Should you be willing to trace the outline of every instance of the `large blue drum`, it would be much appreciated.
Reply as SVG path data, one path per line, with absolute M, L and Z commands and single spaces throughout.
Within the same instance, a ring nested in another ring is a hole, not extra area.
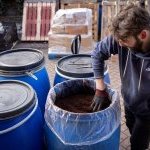
M 0 53 L 0 80 L 20 80 L 28 83 L 33 87 L 37 94 L 39 102 L 39 105 L 43 113 L 44 113 L 45 104 L 48 92 L 50 88 L 50 84 L 47 72 L 45 67 L 44 66 L 44 62 L 45 62 L 43 54 L 41 51 L 33 49 L 17 49 L 13 50 L 10 50 Z
M 87 54 L 75 54 L 77 55 L 72 55 L 61 58 L 57 63 L 56 67 L 55 68 L 56 73 L 54 79 L 54 85 L 56 85 L 58 83 L 68 80 L 75 79 L 92 78 L 94 77 L 93 69 L 92 68 L 91 55 Z M 104 81 L 109 84 L 110 84 L 110 79 L 108 71 L 107 65 L 105 65 L 104 77 Z
M 119 97 L 117 92 L 111 89 L 108 90 L 112 101 L 111 105 L 107 108 L 101 111 L 90 113 L 76 113 L 65 110 L 59 107 L 55 104 L 56 99 L 61 101 L 65 98 L 73 95 L 94 93 L 95 89 L 95 84 L 94 80 L 88 79 L 77 80 L 73 80 L 65 81 L 54 86 L 50 91 L 46 102 L 45 119 L 46 124 L 45 127 L 45 133 L 48 150 L 73 150 L 77 149 L 90 150 L 119 150 L 120 134 L 120 123 L 121 111 L 120 106 Z M 74 99 L 70 99 L 71 102 Z M 78 100 L 76 98 L 76 103 Z
M 3 150 L 43 150 L 44 146 L 43 133 L 43 118 L 39 107 L 38 106 L 38 101 L 35 93 L 32 87 L 28 84 L 20 81 L 14 80 L 10 80 L 6 81 L 0 81 L 0 149 Z

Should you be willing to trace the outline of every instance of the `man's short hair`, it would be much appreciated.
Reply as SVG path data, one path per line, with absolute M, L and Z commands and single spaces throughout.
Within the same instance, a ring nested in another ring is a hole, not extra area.
M 129 36 L 134 36 L 134 37 L 138 35 L 143 29 L 146 29 L 150 30 L 150 16 L 147 10 L 139 6 L 134 4 L 130 4 L 124 8 L 113 18 L 111 26 L 111 32 L 113 36 L 117 39 L 122 39 L 122 40 L 128 37 Z

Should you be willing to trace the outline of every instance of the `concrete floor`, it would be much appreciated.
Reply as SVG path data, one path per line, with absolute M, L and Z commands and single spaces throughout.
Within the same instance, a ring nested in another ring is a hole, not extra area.
M 19 43 L 14 47 L 17 48 L 35 48 L 43 51 L 44 55 L 46 59 L 46 64 L 45 62 L 46 68 L 47 69 L 50 79 L 51 85 L 53 85 L 53 81 L 55 73 L 55 65 L 57 61 L 58 60 L 49 60 L 48 57 L 48 44 L 46 42 L 42 42 L 38 43 L 34 42 L 28 43 L 30 42 L 22 42 L 24 43 Z M 120 146 L 120 150 L 130 150 L 130 141 L 129 143 L 130 136 L 129 132 L 125 124 L 124 110 L 123 105 L 123 101 L 121 97 L 122 96 L 120 96 L 121 108 L 121 131 Z M 120 95 L 120 83 L 119 72 L 118 62 L 116 58 L 114 56 L 112 59 L 108 61 L 109 71 L 111 82 L 111 84 L 112 88 L 117 89 L 119 92 Z

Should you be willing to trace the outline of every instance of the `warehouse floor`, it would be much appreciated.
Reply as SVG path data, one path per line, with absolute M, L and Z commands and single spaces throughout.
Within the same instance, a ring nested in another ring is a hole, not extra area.
M 48 72 L 51 84 L 52 85 L 53 85 L 53 81 L 55 73 L 55 65 L 57 61 L 58 60 L 49 60 L 48 57 L 48 46 L 47 42 L 39 42 L 41 43 L 33 42 L 21 42 L 23 43 L 19 43 L 14 47 L 17 48 L 33 48 L 37 49 L 42 50 L 46 59 L 46 68 Z M 125 124 L 124 111 L 123 105 L 123 101 L 120 95 L 121 103 L 121 109 L 122 113 L 121 116 L 121 131 L 120 146 L 120 150 L 130 150 L 130 141 L 129 143 L 130 136 L 129 132 Z M 120 82 L 118 66 L 118 61 L 116 59 L 112 59 L 108 61 L 109 68 L 109 72 L 111 81 L 111 86 L 119 91 L 120 94 Z

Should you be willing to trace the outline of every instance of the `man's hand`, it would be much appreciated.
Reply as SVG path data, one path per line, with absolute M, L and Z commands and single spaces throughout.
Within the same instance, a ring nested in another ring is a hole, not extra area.
M 97 88 L 94 96 L 93 101 L 91 105 L 91 106 L 94 112 L 95 111 L 99 111 L 104 109 L 108 107 L 110 107 L 108 106 L 112 103 L 111 102 L 108 92 L 105 90 L 99 90 Z

